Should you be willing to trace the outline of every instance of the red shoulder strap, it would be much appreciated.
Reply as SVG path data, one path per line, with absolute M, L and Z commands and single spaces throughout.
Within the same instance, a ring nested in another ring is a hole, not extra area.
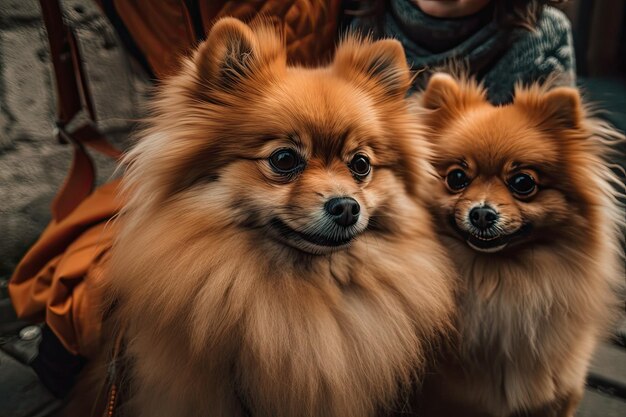
M 72 165 L 64 183 L 59 190 L 52 204 L 52 215 L 57 222 L 66 217 L 92 192 L 95 179 L 95 170 L 94 165 L 85 148 L 86 146 L 118 160 L 122 153 L 107 141 L 105 137 L 95 128 L 96 115 L 81 60 L 78 45 L 73 32 L 63 21 L 61 9 L 58 0 L 40 0 L 41 8 L 49 42 L 52 62 L 56 81 L 57 103 L 56 137 L 62 143 L 71 143 L 75 149 Z M 74 126 L 82 114 L 87 115 L 87 121 Z

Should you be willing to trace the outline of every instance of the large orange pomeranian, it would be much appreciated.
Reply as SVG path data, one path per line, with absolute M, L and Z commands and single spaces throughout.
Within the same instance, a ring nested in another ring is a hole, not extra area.
M 432 416 L 572 416 L 583 393 L 586 371 L 594 348 L 610 322 L 616 299 L 614 290 L 624 278 L 620 239 L 623 214 L 616 200 L 616 189 L 623 189 L 605 161 L 609 143 L 618 140 L 621 135 L 587 114 L 575 88 L 517 87 L 512 105 L 496 107 L 488 103 L 484 90 L 471 81 L 457 80 L 447 74 L 436 74 L 422 97 L 422 105 L 430 110 L 427 122 L 433 130 L 431 137 L 435 146 L 434 163 L 441 179 L 433 207 L 442 240 L 461 277 L 458 306 L 458 343 L 443 361 L 439 375 L 426 383 L 424 397 Z
M 110 268 L 112 293 L 117 301 L 115 314 L 124 328 L 124 353 L 130 366 L 126 412 L 133 417 L 249 416 L 260 417 L 368 417 L 390 409 L 418 375 L 431 344 L 446 327 L 454 304 L 450 279 L 454 273 L 435 234 L 422 196 L 429 186 L 428 152 L 420 143 L 422 133 L 405 97 L 411 79 L 400 43 L 390 40 L 374 42 L 347 37 L 338 48 L 333 62 L 325 68 L 309 69 L 287 66 L 283 42 L 268 25 L 250 27 L 233 18 L 218 21 L 207 38 L 177 76 L 165 82 L 155 102 L 149 127 L 127 158 L 126 190 L 129 201 L 118 219 L 121 231 L 112 251 Z

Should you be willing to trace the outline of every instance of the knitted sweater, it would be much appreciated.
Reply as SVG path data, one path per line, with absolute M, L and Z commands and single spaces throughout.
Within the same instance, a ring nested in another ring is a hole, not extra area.
M 495 104 L 511 102 L 514 87 L 517 82 L 526 83 L 545 80 L 549 76 L 556 76 L 556 85 L 575 85 L 575 64 L 571 28 L 567 17 L 557 9 L 545 6 L 535 30 L 531 31 L 522 28 L 506 29 L 499 26 L 493 19 L 493 4 L 473 15 L 454 19 L 440 19 L 425 14 L 410 0 L 387 0 L 384 17 L 356 17 L 351 24 L 352 28 L 379 38 L 390 37 L 396 38 L 402 42 L 409 63 L 414 70 L 427 69 L 416 76 L 415 91 L 423 89 L 432 71 L 458 62 L 485 85 L 490 100 Z

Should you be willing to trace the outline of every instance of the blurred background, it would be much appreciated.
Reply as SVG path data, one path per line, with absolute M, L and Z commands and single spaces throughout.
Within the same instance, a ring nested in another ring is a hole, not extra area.
M 571 21 L 573 30 L 577 72 L 579 79 L 579 84 L 590 100 L 596 102 L 607 111 L 607 117 L 622 131 L 626 130 L 626 1 L 620 0 L 571 0 L 557 6 L 564 11 Z
M 47 39 L 38 0 L 0 0 L 0 417 L 41 417 L 51 415 L 60 402 L 38 383 L 37 377 L 28 365 L 36 354 L 40 331 L 37 327 L 16 320 L 6 294 L 6 285 L 14 268 L 29 246 L 33 244 L 50 219 L 50 202 L 66 175 L 72 158 L 72 146 L 59 144 L 53 133 L 56 108 L 55 87 Z M 122 149 L 128 147 L 135 121 L 143 115 L 142 107 L 154 82 L 143 65 L 128 52 L 114 27 L 93 0 L 62 0 L 63 17 L 77 36 L 100 130 L 114 144 Z M 626 128 L 626 0 L 574 0 L 558 5 L 572 21 L 579 82 L 585 96 L 606 111 L 605 116 L 623 132 Z M 597 355 L 589 379 L 589 387 L 578 416 L 626 417 L 626 352 L 623 341 L 626 328 L 623 322 L 614 341 L 603 345 Z M 95 153 L 99 184 L 105 182 L 113 175 L 114 163 L 110 160 Z M 623 152 L 619 162 L 625 166 Z

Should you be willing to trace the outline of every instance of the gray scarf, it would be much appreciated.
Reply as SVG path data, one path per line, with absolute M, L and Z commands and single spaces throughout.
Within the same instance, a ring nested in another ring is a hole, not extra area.
M 562 74 L 563 84 L 572 85 L 574 81 L 574 59 L 569 24 L 566 17 L 558 10 L 546 6 L 535 31 L 502 28 L 493 18 L 493 3 L 475 14 L 466 17 L 451 19 L 436 18 L 423 13 L 412 0 L 386 0 L 384 15 L 357 18 L 352 21 L 351 26 L 365 33 L 370 32 L 377 38 L 388 37 L 396 38 L 403 44 L 408 62 L 414 70 L 428 69 L 417 74 L 414 90 L 423 90 L 432 71 L 439 68 L 460 63 L 462 68 L 482 82 L 487 89 L 489 99 L 495 103 L 504 103 L 511 100 L 515 82 L 527 83 L 540 80 L 554 73 Z
M 407 60 L 416 71 L 423 68 L 433 69 L 455 62 L 461 63 L 470 73 L 482 78 L 489 65 L 505 50 L 510 33 L 499 29 L 493 18 L 493 5 L 488 6 L 475 14 L 465 17 L 450 19 L 442 19 L 430 16 L 422 12 L 415 3 L 409 0 L 388 0 L 385 14 L 375 30 L 379 37 L 392 37 L 397 39 L 404 45 Z M 417 76 L 415 88 L 422 89 L 427 80 L 427 71 Z

